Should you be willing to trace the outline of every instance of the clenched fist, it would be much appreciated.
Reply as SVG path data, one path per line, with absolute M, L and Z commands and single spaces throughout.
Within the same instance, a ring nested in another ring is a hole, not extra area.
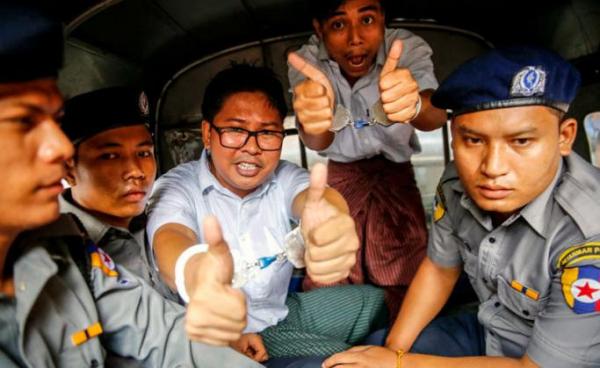
M 385 63 L 380 74 L 379 86 L 382 105 L 384 111 L 388 119 L 393 122 L 408 122 L 414 119 L 418 113 L 418 105 L 420 98 L 419 87 L 408 68 L 399 68 L 397 65 L 402 53 L 403 44 L 401 40 L 395 40 L 392 45 Z
M 349 214 L 343 212 L 327 200 L 325 196 L 327 177 L 327 167 L 322 164 L 316 164 L 311 171 L 310 184 L 301 218 L 301 230 L 306 244 L 305 259 L 307 272 L 313 281 L 321 283 L 333 283 L 346 278 L 356 261 L 356 253 L 359 247 L 359 242 L 355 227 L 355 223 Z
M 190 300 L 187 306 L 186 317 L 186 330 L 190 339 L 213 345 L 224 346 L 239 340 L 246 325 L 246 302 L 245 297 L 241 290 L 235 289 L 231 286 L 233 271 L 233 260 L 227 244 L 223 238 L 220 227 L 215 217 L 210 216 L 205 219 L 203 224 L 205 239 L 209 246 L 208 251 L 191 258 L 186 265 L 186 271 L 192 267 L 186 275 L 192 274 L 196 276 L 191 280 L 186 280 L 186 285 L 192 285 L 188 290 Z
M 331 83 L 325 74 L 320 70 L 306 61 L 293 51 L 288 56 L 288 63 L 308 78 L 296 85 L 294 89 L 293 106 L 297 118 L 306 133 L 315 135 L 325 133 L 332 127 L 333 119 L 333 111 L 335 103 L 335 95 Z

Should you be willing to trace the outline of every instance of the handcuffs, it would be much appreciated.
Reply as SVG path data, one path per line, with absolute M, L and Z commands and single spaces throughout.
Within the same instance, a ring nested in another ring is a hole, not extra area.
M 349 125 L 356 129 L 361 129 L 367 126 L 378 125 L 388 127 L 394 123 L 388 119 L 382 105 L 382 101 L 379 100 L 367 110 L 367 119 L 354 119 L 351 112 L 347 108 L 342 105 L 337 105 L 332 124 L 332 126 L 329 130 L 333 132 L 337 132 Z M 415 119 L 420 113 L 422 102 L 420 95 L 416 105 L 416 111 L 413 117 L 405 123 L 408 123 Z
M 305 247 L 303 238 L 301 232 L 301 227 L 297 226 L 294 230 L 290 231 L 285 237 L 284 242 L 284 250 L 271 256 L 260 257 L 252 261 L 239 257 L 234 257 L 234 273 L 232 281 L 232 286 L 236 288 L 241 288 L 258 274 L 262 270 L 267 268 L 273 263 L 287 260 L 296 268 L 305 268 L 304 255 Z M 270 249 L 281 249 L 274 237 L 267 231 L 267 241 Z

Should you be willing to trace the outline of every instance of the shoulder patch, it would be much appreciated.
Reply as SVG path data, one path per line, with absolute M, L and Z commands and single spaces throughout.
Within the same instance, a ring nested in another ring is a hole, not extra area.
M 98 268 L 106 275 L 112 277 L 118 276 L 118 273 L 115 269 L 115 264 L 114 262 L 107 253 L 95 245 L 91 244 L 87 246 L 87 251 L 90 256 L 90 263 L 93 268 Z
M 577 314 L 586 314 L 600 311 L 600 268 L 590 265 L 570 268 L 565 268 L 561 277 L 562 290 L 567 306 Z
M 600 259 L 600 242 L 587 242 L 587 243 L 574 246 L 567 249 L 561 253 L 558 259 L 557 266 L 560 269 L 564 268 L 569 267 L 578 263 L 585 260 L 596 260 Z
M 436 193 L 435 199 L 434 206 L 433 218 L 434 222 L 437 222 L 443 218 L 446 212 L 446 207 L 445 198 L 442 187 L 442 184 L 440 183 L 437 188 Z

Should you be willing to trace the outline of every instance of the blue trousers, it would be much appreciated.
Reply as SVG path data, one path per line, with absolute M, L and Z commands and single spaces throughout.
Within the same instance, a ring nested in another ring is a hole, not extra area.
M 483 328 L 479 323 L 476 314 L 472 313 L 465 313 L 452 316 L 442 317 L 436 319 L 429 324 L 421 333 L 413 345 L 411 352 L 416 353 L 451 357 L 468 356 L 481 356 L 485 355 L 485 333 Z
M 465 313 L 457 315 L 437 318 L 428 325 L 421 333 L 413 345 L 411 352 L 416 353 L 451 357 L 468 356 L 485 356 L 485 333 L 483 328 L 479 323 L 475 313 Z M 321 364 L 327 357 L 318 357 L 291 358 L 277 358 L 271 360 L 265 365 L 270 368 L 319 368 Z M 387 328 L 373 333 L 362 343 L 366 345 L 383 345 L 388 332 Z

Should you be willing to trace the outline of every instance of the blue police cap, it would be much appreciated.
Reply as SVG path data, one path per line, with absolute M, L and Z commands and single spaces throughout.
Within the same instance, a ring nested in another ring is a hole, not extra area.
M 565 112 L 575 97 L 581 81 L 580 75 L 573 65 L 551 51 L 537 47 L 527 46 L 513 46 L 513 47 L 494 49 L 465 63 L 452 73 L 440 86 L 431 98 L 432 104 L 439 108 L 451 110 L 453 115 L 458 115 L 483 110 L 532 105 L 543 105 Z
M 62 120 L 61 127 L 73 144 L 77 144 L 101 132 L 120 127 L 145 124 L 149 128 L 149 111 L 148 100 L 145 93 L 139 89 L 127 87 L 111 87 L 96 90 L 73 97 L 67 100 L 64 105 L 64 116 Z
M 0 8 L 0 83 L 27 81 L 47 77 L 56 77 L 59 69 L 62 65 L 63 51 L 63 32 L 62 23 L 38 2 L 25 0 L 1 0 Z

